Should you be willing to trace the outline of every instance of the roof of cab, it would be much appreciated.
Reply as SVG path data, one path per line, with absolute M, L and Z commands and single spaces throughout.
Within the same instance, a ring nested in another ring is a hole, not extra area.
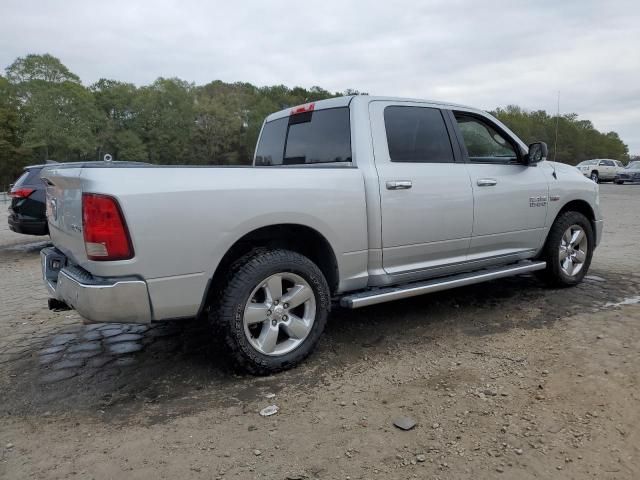
M 354 95 L 349 96 L 336 97 L 328 99 L 312 102 L 302 105 L 293 106 L 273 113 L 266 117 L 266 122 L 291 115 L 292 111 L 301 107 L 307 107 L 313 104 L 313 110 L 344 107 L 349 106 L 352 101 L 357 102 L 388 101 L 388 102 L 419 103 L 435 105 L 445 108 L 459 108 L 467 110 L 480 112 L 482 110 L 472 107 L 446 102 L 420 99 L 384 96 Z

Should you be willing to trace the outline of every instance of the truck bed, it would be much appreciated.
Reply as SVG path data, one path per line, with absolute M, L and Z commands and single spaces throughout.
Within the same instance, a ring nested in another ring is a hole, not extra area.
M 140 164 L 112 165 L 96 162 L 55 167 L 43 174 L 47 187 L 50 230 L 53 242 L 72 262 L 94 275 L 105 277 L 137 276 L 147 282 L 154 320 L 194 316 L 200 308 L 207 285 L 222 257 L 240 237 L 262 227 L 277 224 L 303 225 L 319 232 L 334 248 L 344 285 L 366 279 L 367 257 L 367 220 L 363 178 L 359 169 L 339 167 L 207 167 L 155 166 Z M 105 193 L 117 199 L 128 227 L 135 254 L 130 260 L 104 262 L 88 260 L 85 249 L 82 228 L 82 193 Z

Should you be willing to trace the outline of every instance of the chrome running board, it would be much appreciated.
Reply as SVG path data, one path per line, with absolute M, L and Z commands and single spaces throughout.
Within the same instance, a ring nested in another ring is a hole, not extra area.
M 390 301 L 412 297 L 420 295 L 449 289 L 530 272 L 546 268 L 546 261 L 523 261 L 515 264 L 445 277 L 393 287 L 370 290 L 341 297 L 340 303 L 342 307 L 353 309 Z

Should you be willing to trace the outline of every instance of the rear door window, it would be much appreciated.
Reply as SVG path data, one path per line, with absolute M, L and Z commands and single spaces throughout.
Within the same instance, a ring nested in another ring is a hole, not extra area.
M 349 107 L 343 107 L 301 113 L 267 122 L 264 126 L 256 152 L 255 165 L 261 166 L 282 165 L 316 164 L 352 161 Z
M 434 163 L 448 163 L 454 161 L 453 152 L 448 132 L 442 114 L 438 109 L 423 107 L 399 106 L 390 106 L 384 109 L 385 126 L 390 159 L 393 162 Z

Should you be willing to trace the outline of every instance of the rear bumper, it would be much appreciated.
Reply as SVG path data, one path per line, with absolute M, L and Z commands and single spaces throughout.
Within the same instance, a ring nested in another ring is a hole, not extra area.
M 46 248 L 41 251 L 41 258 L 43 278 L 49 292 L 53 297 L 74 309 L 89 323 L 149 323 L 151 319 L 151 309 L 146 281 L 135 277 L 113 278 L 96 277 L 77 266 L 67 265 L 67 260 L 61 252 L 54 248 Z
M 16 233 L 41 236 L 49 233 L 48 229 L 48 225 L 46 220 L 41 220 L 29 221 L 20 219 L 10 215 L 8 219 L 9 228 Z
M 48 234 L 48 225 L 45 210 L 45 206 L 44 202 L 32 197 L 25 199 L 21 199 L 13 198 L 8 211 L 8 223 L 11 230 L 17 233 L 35 235 L 44 235 Z

